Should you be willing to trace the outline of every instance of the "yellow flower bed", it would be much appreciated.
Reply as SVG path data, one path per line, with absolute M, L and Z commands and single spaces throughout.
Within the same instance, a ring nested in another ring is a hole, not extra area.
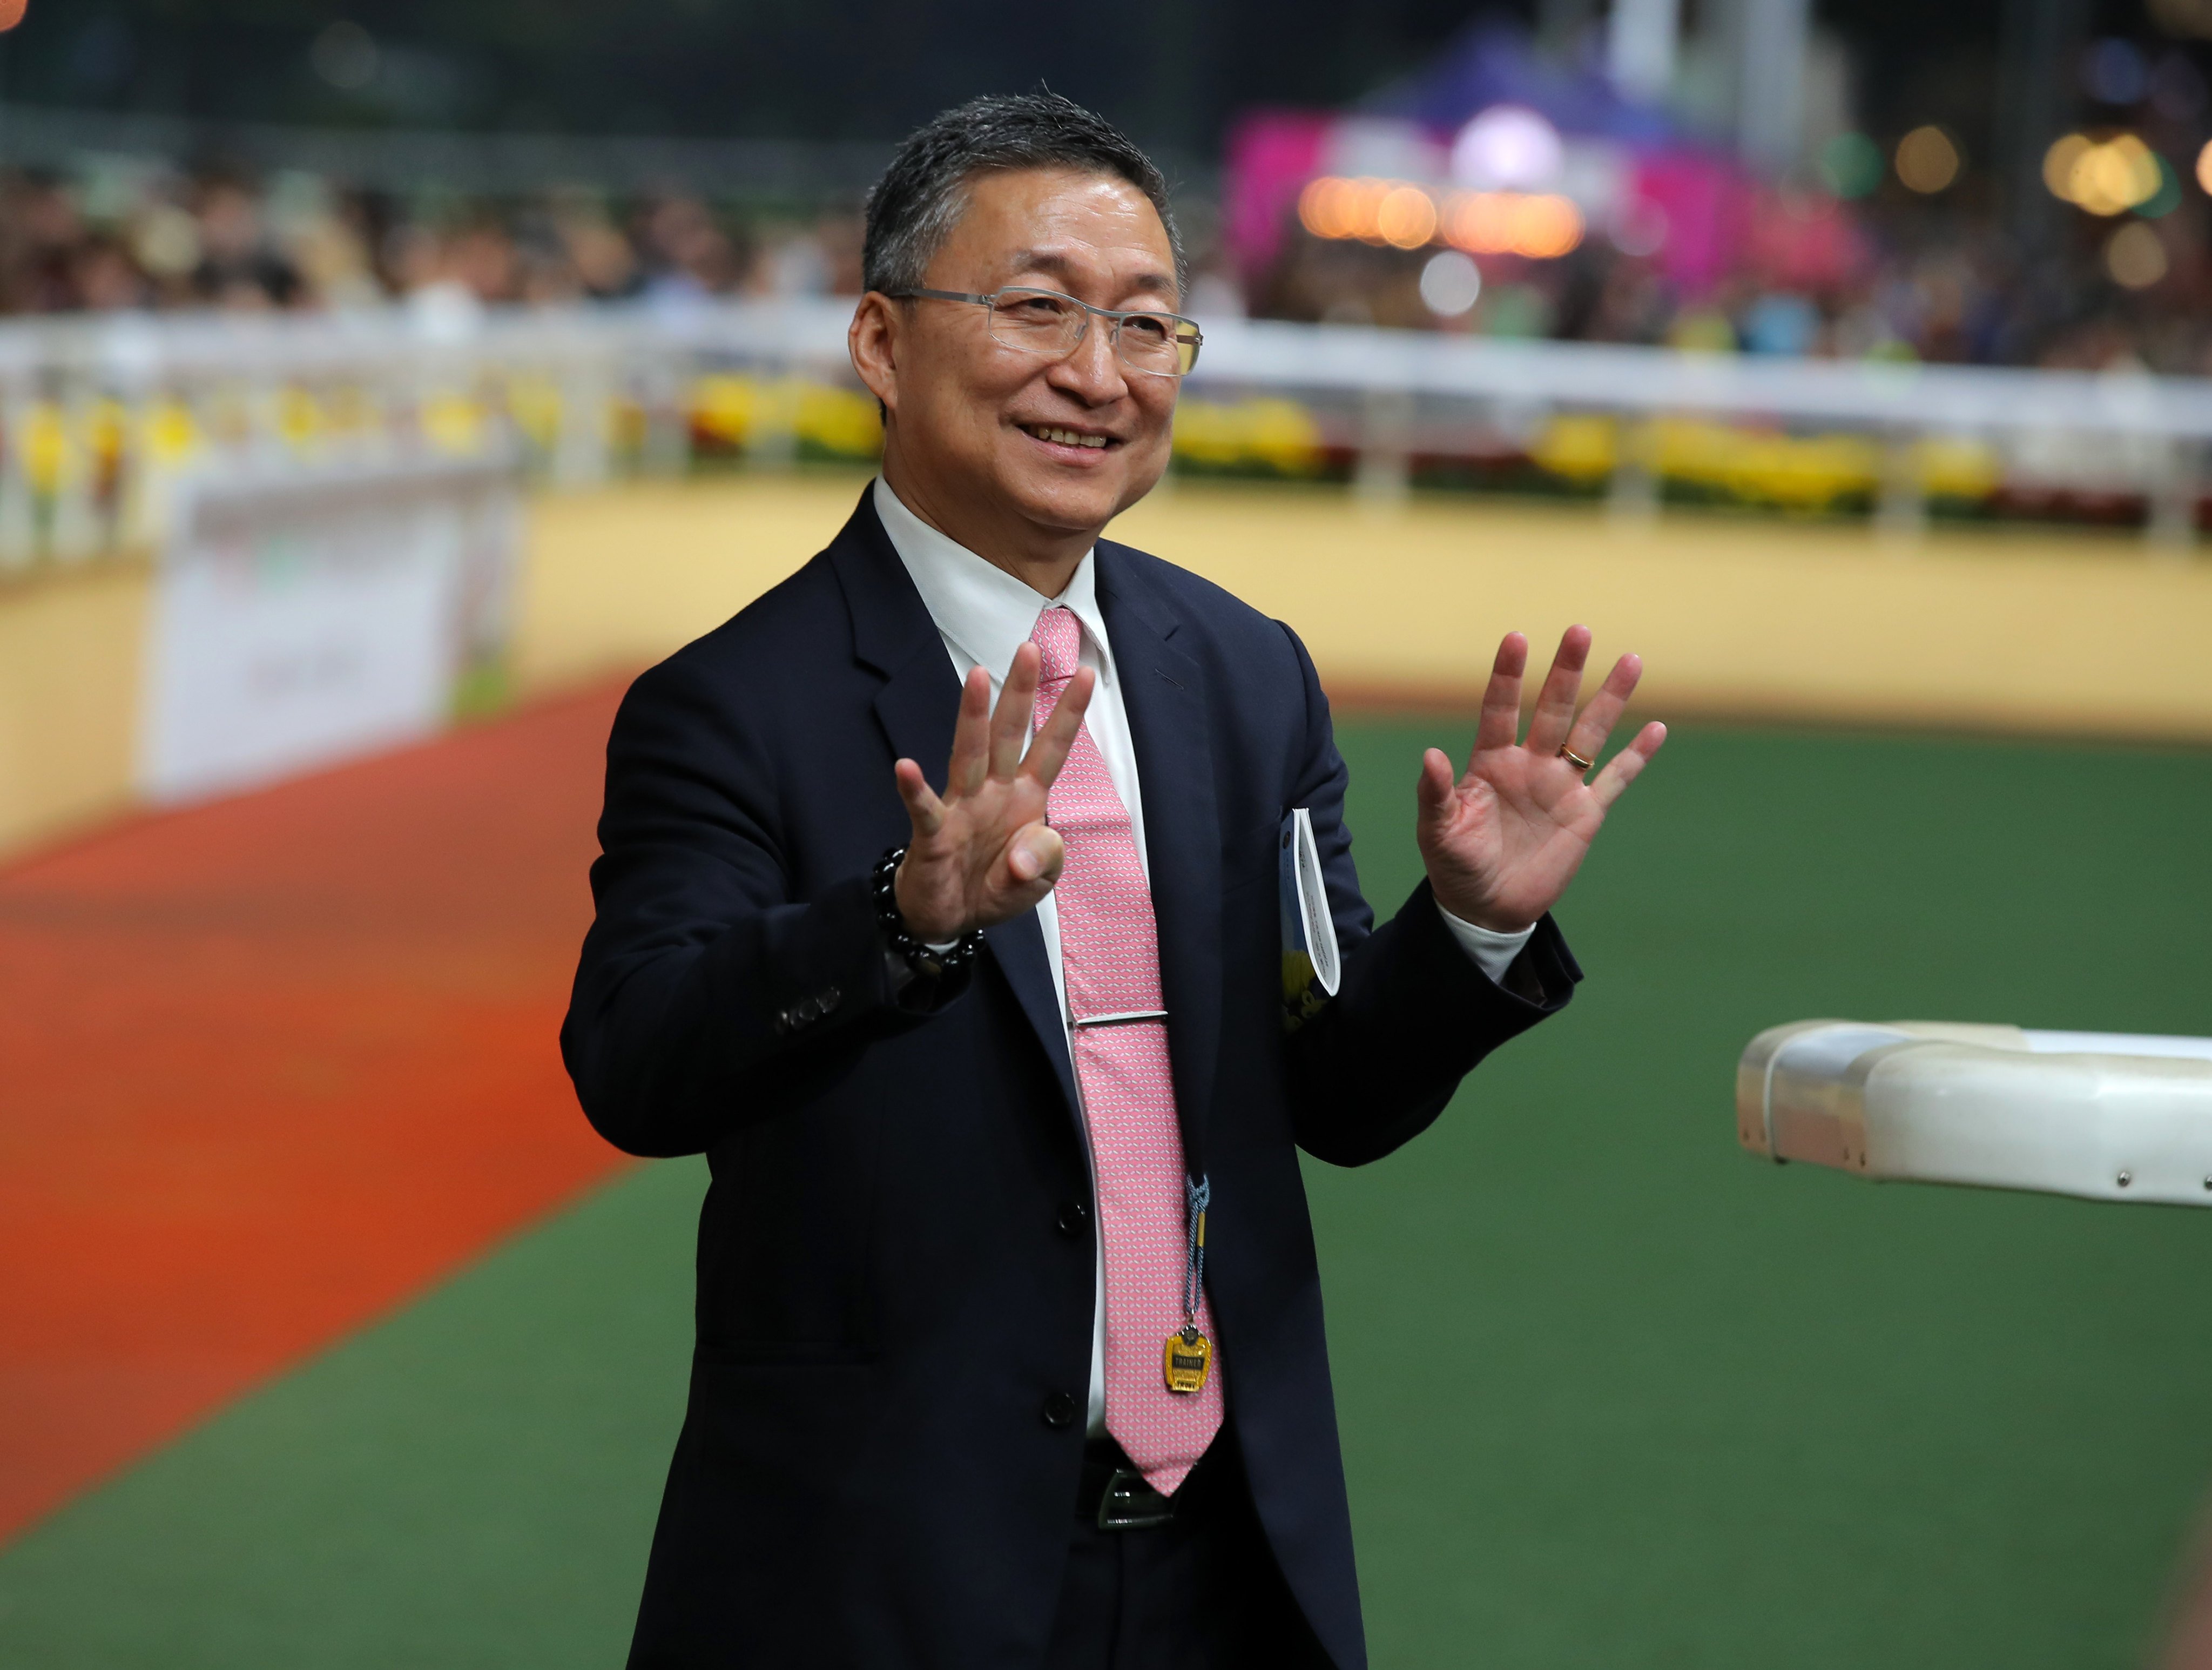
M 1626 426 L 1612 416 L 1563 413 L 1549 420 L 1529 452 L 1533 462 L 1554 475 L 1588 487 L 1612 475 L 1625 446 L 1634 447 L 1648 468 L 1665 480 L 1704 487 L 1743 501 L 1807 511 L 1832 509 L 1840 501 L 1876 495 L 1882 481 L 1883 450 L 1879 440 L 1848 432 L 1798 436 L 1776 430 L 1747 429 L 1706 419 L 1669 418 Z M 1911 465 L 1924 493 L 1971 501 L 1986 498 L 2002 483 L 2002 464 L 1995 450 L 1982 441 L 1939 436 L 1914 442 Z
M 1258 466 L 1287 476 L 1310 475 L 1320 467 L 1323 458 L 1320 429 L 1310 413 L 1295 402 L 1276 398 L 1255 398 L 1232 403 L 1188 399 L 1178 404 L 1172 445 L 1176 456 L 1198 466 L 1221 469 Z
M 882 422 L 873 398 L 861 392 L 794 379 L 766 380 L 732 373 L 716 373 L 700 378 L 693 386 L 689 405 L 694 432 L 735 451 L 781 434 L 837 457 L 870 458 L 881 452 Z

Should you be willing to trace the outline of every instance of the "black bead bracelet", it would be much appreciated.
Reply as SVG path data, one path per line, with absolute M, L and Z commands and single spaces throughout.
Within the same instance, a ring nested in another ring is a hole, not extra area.
M 890 950 L 903 958 L 915 973 L 930 978 L 939 978 L 964 968 L 973 958 L 983 938 L 980 929 L 963 933 L 951 946 L 940 951 L 915 938 L 906 926 L 896 896 L 896 878 L 908 849 L 901 846 L 893 847 L 880 859 L 872 872 L 872 885 L 878 922 Z

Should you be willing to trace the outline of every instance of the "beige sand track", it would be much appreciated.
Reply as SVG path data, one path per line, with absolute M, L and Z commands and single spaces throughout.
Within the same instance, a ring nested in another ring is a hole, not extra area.
M 1184 483 L 1138 507 L 1112 532 L 1212 579 L 1297 629 L 1340 701 L 1464 705 L 1474 700 L 1498 635 L 1519 627 L 1543 643 L 1575 619 L 1590 623 L 1604 652 L 1635 648 L 1650 667 L 1643 705 L 1654 712 L 1975 727 L 2027 732 L 2212 739 L 2212 561 L 2154 557 L 2134 535 L 2036 531 L 1936 533 L 1907 546 L 1884 542 L 1859 524 L 1818 525 L 1686 513 L 1626 526 L 1589 508 L 1443 499 L 1377 513 L 1335 489 Z M 526 689 L 565 683 L 594 671 L 653 659 L 724 617 L 824 543 L 857 497 L 858 478 L 757 477 L 538 501 L 516 666 Z
M 1908 546 L 1885 543 L 1863 526 L 1675 513 L 1644 525 L 1622 525 L 1589 507 L 1443 498 L 1376 512 L 1338 488 L 1182 483 L 1157 495 L 1116 525 L 1115 535 L 1195 569 L 1297 628 L 1339 701 L 1367 706 L 1471 706 L 1498 635 L 1520 627 L 1544 645 L 1572 619 L 1593 625 L 1603 655 L 1633 647 L 1648 661 L 1643 709 L 1656 714 L 1911 725 L 2212 741 L 2212 560 L 2153 556 L 2134 535 L 2041 531 L 1936 533 Z M 852 508 L 865 478 L 843 474 L 738 477 L 702 484 L 633 484 L 534 501 L 513 658 L 518 689 L 532 695 L 651 662 L 727 616 L 823 546 Z M 0 855 L 95 823 L 129 804 L 149 570 L 127 563 L 0 584 Z
M 70 571 L 0 585 L 0 854 L 112 816 L 128 807 L 141 692 L 140 674 L 146 622 L 147 576 L 143 563 L 125 561 L 104 568 Z

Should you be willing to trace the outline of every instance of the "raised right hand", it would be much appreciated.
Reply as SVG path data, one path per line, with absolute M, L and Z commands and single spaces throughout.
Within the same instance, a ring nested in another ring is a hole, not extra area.
M 895 766 L 897 787 L 912 820 L 912 833 L 895 882 L 896 901 L 908 932 L 924 942 L 940 944 L 1015 916 L 1036 905 L 1054 885 L 1066 859 L 1062 838 L 1044 823 L 1048 792 L 1079 731 L 1096 679 L 1091 668 L 1078 669 L 1042 729 L 1030 739 L 1041 658 L 1033 642 L 1018 648 L 994 712 L 990 708 L 988 673 L 978 666 L 966 680 L 943 798 L 930 788 L 918 763 L 902 757 Z

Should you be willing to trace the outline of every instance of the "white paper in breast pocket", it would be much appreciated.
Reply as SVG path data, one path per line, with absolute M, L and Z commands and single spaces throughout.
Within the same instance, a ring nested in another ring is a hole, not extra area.
M 1293 1031 L 1314 1017 L 1339 990 L 1341 972 L 1340 955 L 1309 809 L 1297 808 L 1285 817 L 1280 828 L 1279 844 L 1279 903 L 1282 943 L 1281 969 L 1285 1030 Z

